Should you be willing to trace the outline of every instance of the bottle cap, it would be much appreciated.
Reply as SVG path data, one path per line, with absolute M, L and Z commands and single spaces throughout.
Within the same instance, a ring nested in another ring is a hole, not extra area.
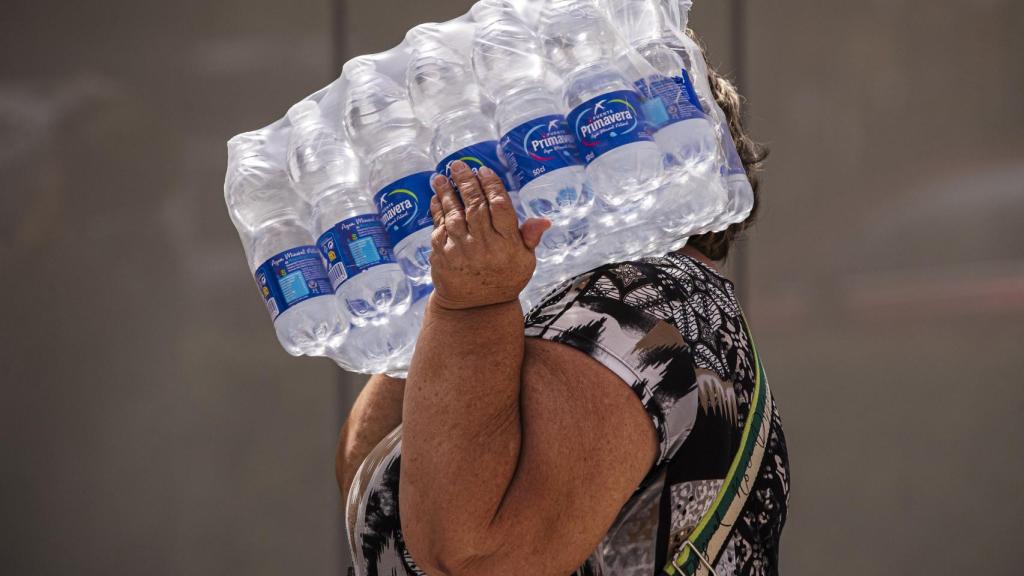
M 287 112 L 287 117 L 294 127 L 299 128 L 305 128 L 319 123 L 321 119 L 320 110 L 318 104 L 311 100 L 303 100 L 292 106 Z

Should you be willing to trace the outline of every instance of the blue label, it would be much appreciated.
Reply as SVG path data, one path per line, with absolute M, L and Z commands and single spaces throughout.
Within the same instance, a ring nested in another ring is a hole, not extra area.
M 389 237 L 392 246 L 396 246 L 406 237 L 424 228 L 432 226 L 432 220 L 429 209 L 430 201 L 434 193 L 430 185 L 431 172 L 425 171 L 406 176 L 381 189 L 374 197 L 380 220 Z
M 601 155 L 620 146 L 640 141 L 653 141 L 648 123 L 641 110 L 642 104 L 638 94 L 631 90 L 621 90 L 607 93 L 589 100 L 573 109 L 569 114 L 568 121 L 574 132 L 583 152 L 583 160 L 588 164 Z
M 518 188 L 522 188 L 534 179 L 561 168 L 582 164 L 575 137 L 569 127 L 565 117 L 561 115 L 550 115 L 540 117 L 522 124 L 512 129 L 502 138 L 501 149 Z
M 444 174 L 451 182 L 450 164 L 457 160 L 461 160 L 467 164 L 476 175 L 480 167 L 486 166 L 495 171 L 501 179 L 507 190 L 512 190 L 505 167 L 498 155 L 498 141 L 491 140 L 478 143 L 460 150 L 444 158 L 437 166 L 437 172 Z M 456 184 L 452 180 L 453 187 Z
M 266 261 L 254 272 L 254 278 L 273 321 L 288 309 L 306 300 L 323 295 L 329 295 L 334 293 L 319 252 L 315 246 L 302 246 L 279 253 Z
M 321 253 L 327 262 L 330 281 L 335 290 L 349 279 L 375 266 L 394 262 L 392 246 L 379 219 L 376 214 L 365 214 L 343 220 L 320 236 L 317 242 Z
M 685 69 L 681 69 L 681 76 L 669 77 L 659 75 L 640 80 L 635 83 L 644 100 L 643 109 L 645 116 L 655 130 L 667 125 L 686 120 L 697 118 L 705 118 L 705 113 L 701 105 L 688 74 Z
M 433 290 L 433 283 L 421 284 L 411 283 L 412 291 L 412 302 L 417 302 L 431 294 Z

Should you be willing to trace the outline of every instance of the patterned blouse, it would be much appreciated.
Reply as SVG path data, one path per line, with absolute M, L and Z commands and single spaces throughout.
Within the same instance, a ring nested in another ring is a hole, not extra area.
M 731 282 L 693 258 L 672 254 L 664 257 L 603 266 L 567 282 L 544 299 L 526 318 L 526 336 L 551 340 L 579 349 L 612 370 L 636 393 L 649 414 L 659 439 L 658 458 L 639 488 L 622 509 L 611 528 L 575 576 L 651 576 L 660 572 L 712 503 L 738 449 L 756 376 L 753 348 Z M 370 576 L 422 575 L 406 549 L 401 533 L 398 498 L 401 451 L 401 426 L 386 437 L 364 460 L 348 496 L 347 523 L 355 574 Z M 722 551 L 714 562 L 717 575 L 778 575 L 778 549 L 788 507 L 789 471 L 786 444 L 775 404 L 764 456 L 751 493 Z

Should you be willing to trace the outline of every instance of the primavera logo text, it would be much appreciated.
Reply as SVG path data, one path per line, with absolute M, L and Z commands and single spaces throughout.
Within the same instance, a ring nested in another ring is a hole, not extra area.
M 587 147 L 596 147 L 600 139 L 606 135 L 613 138 L 629 134 L 639 127 L 639 115 L 632 104 L 621 98 L 614 99 L 603 99 L 596 102 L 592 108 L 577 118 L 575 128 L 580 137 L 581 143 Z
M 392 230 L 405 226 L 414 222 L 419 212 L 419 199 L 413 191 L 406 188 L 400 188 L 387 192 L 381 196 L 380 218 L 387 228 Z

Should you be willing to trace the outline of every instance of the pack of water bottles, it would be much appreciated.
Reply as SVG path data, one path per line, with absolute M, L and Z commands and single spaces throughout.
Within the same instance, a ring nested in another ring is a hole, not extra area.
M 667 253 L 683 246 L 689 236 L 722 229 L 747 217 L 754 201 L 722 112 L 714 102 L 701 49 L 684 33 L 690 0 L 481 0 L 465 15 L 449 22 L 418 25 L 392 51 L 350 59 L 337 80 L 291 107 L 284 118 L 264 128 L 236 136 L 229 141 L 225 197 L 257 285 L 282 346 L 293 355 L 328 356 L 349 371 L 402 375 L 407 369 L 430 292 L 431 176 L 447 173 L 451 162 L 461 159 L 475 169 L 486 165 L 502 176 L 521 218 L 544 217 L 553 223 L 537 250 L 537 272 L 520 299 L 527 309 L 558 283 L 602 264 Z

